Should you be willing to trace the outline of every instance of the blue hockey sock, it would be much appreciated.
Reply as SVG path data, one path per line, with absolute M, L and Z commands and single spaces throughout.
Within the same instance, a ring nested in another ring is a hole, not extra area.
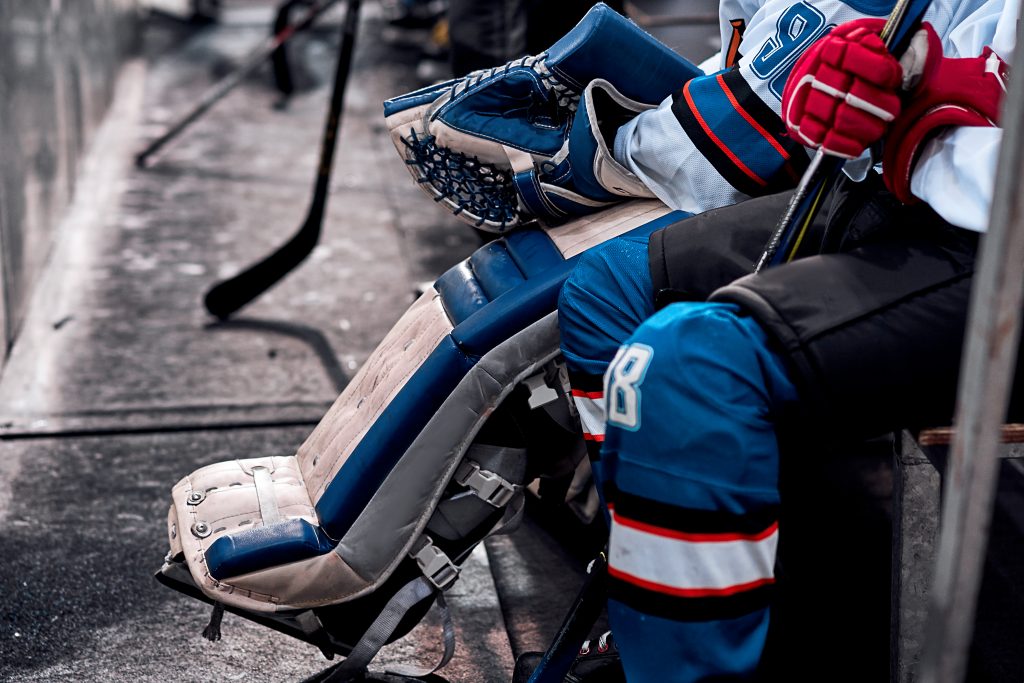
M 774 426 L 781 409 L 796 399 L 796 390 L 760 327 L 729 304 L 684 303 L 670 305 L 643 324 L 615 356 L 606 377 L 607 427 L 601 462 L 612 525 L 609 552 L 611 595 L 609 614 L 629 681 L 681 682 L 742 678 L 754 674 L 765 642 L 778 536 L 778 449 Z

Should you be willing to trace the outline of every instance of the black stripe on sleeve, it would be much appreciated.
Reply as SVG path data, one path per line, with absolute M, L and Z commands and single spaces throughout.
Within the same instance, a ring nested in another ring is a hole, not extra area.
M 779 520 L 779 506 L 775 505 L 765 507 L 742 515 L 721 511 L 702 510 L 677 506 L 641 497 L 618 490 L 612 485 L 606 485 L 605 490 L 606 500 L 614 506 L 615 514 L 638 522 L 685 533 L 701 533 L 705 534 L 730 533 L 753 535 L 765 531 Z
M 737 594 L 720 597 L 704 597 L 694 598 L 673 596 L 640 587 L 615 577 L 609 577 L 609 598 L 625 605 L 641 613 L 675 621 L 710 621 L 732 619 L 744 616 L 769 607 L 775 588 L 775 584 L 766 584 Z
M 802 175 L 809 164 L 809 158 L 806 149 L 790 137 L 781 117 L 755 93 L 737 68 L 727 71 L 723 76 L 723 80 L 741 107 L 771 135 L 791 156 L 789 164 L 797 176 Z M 772 191 L 781 191 L 793 187 L 792 183 L 787 182 Z M 767 179 L 772 186 L 774 179 Z M 786 181 L 783 175 L 779 180 Z
M 679 91 L 673 97 L 672 111 L 685 133 L 700 153 L 732 187 L 746 195 L 753 197 L 766 194 L 767 188 L 757 183 L 739 168 L 734 163 L 706 133 L 689 105 L 683 92 Z
M 596 392 L 603 392 L 603 376 L 580 372 L 569 371 L 569 382 L 572 389 L 589 393 Z
M 805 149 L 789 137 L 782 119 L 750 87 L 737 68 L 732 68 L 722 74 L 722 79 L 739 106 L 771 136 L 791 157 L 787 163 L 778 155 L 778 167 L 770 176 L 758 175 L 766 184 L 760 184 L 745 173 L 707 133 L 698 119 L 697 114 L 687 101 L 683 91 L 677 92 L 673 97 L 672 111 L 686 134 L 698 150 L 733 188 L 749 196 L 760 196 L 779 192 L 793 188 L 809 164 L 809 158 Z M 717 80 L 717 74 L 696 78 L 690 82 L 690 95 L 696 107 L 700 102 L 701 92 L 713 92 L 715 99 L 728 100 Z M 738 112 L 736 126 L 750 126 Z M 734 156 L 743 159 L 740 150 L 734 150 Z M 721 140 L 726 146 L 729 141 Z

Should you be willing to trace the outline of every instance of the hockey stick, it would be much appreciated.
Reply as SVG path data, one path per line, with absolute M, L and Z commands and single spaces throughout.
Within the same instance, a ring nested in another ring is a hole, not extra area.
M 294 92 L 294 82 L 285 44 L 281 44 L 271 53 L 270 58 L 275 85 L 283 97 L 282 101 L 286 101 Z M 291 23 L 292 10 L 300 6 L 308 7 L 316 0 L 287 0 L 280 6 L 275 18 L 273 30 L 275 34 L 285 30 Z
M 348 0 L 342 31 L 341 43 L 329 109 L 322 138 L 320 158 L 312 200 L 304 222 L 289 241 L 259 262 L 231 278 L 216 285 L 207 292 L 203 303 L 210 313 L 223 320 L 258 296 L 285 276 L 306 258 L 318 242 L 328 197 L 330 181 L 346 87 L 351 66 L 361 0 Z
M 844 164 L 844 159 L 828 156 L 819 148 L 805 172 L 755 268 L 755 272 L 761 272 L 764 268 L 774 266 L 791 261 L 819 210 L 824 197 L 834 184 Z M 891 54 L 902 54 L 913 32 L 917 28 L 931 0 L 898 0 L 888 18 L 881 33 L 882 39 Z
M 597 620 L 605 606 L 607 594 L 607 556 L 605 550 L 590 565 L 586 579 L 557 633 L 535 670 L 530 677 L 528 683 L 563 683 L 589 631 Z
M 136 155 L 135 162 L 137 167 L 144 168 L 149 157 L 165 146 L 170 141 L 179 135 L 189 126 L 242 82 L 245 77 L 257 68 L 296 34 L 308 28 L 325 11 L 340 0 L 322 0 L 309 9 L 296 24 L 287 26 L 268 38 L 248 56 L 242 64 L 215 84 L 202 95 L 198 103 L 186 114 L 174 123 L 162 134 Z

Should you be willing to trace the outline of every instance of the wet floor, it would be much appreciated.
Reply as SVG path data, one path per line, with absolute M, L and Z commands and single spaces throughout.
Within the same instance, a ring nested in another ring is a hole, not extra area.
M 215 323 L 201 307 L 207 287 L 274 249 L 301 224 L 309 200 L 341 15 L 334 11 L 291 50 L 299 90 L 284 104 L 265 70 L 253 76 L 143 170 L 132 167 L 132 156 L 265 36 L 270 2 L 232 3 L 219 24 L 199 27 L 154 20 L 145 31 L 145 55 L 127 66 L 112 110 L 82 170 L 78 194 L 0 383 L 0 677 L 4 681 L 300 681 L 329 664 L 316 649 L 228 614 L 220 643 L 200 639 L 207 608 L 156 584 L 152 577 L 166 552 L 165 519 L 171 485 L 198 466 L 233 458 L 291 454 L 411 300 L 416 283 L 432 280 L 479 245 L 479 236 L 431 205 L 413 185 L 383 131 L 380 101 L 420 85 L 413 76 L 419 50 L 387 29 L 376 3 L 365 3 L 328 212 L 320 245 L 302 267 L 228 323 Z M 887 642 L 888 452 L 879 444 L 804 471 L 808 484 L 798 502 L 805 550 L 794 554 L 789 576 L 806 577 L 789 613 L 791 633 L 813 635 L 778 650 L 798 658 L 799 680 L 885 679 Z M 494 539 L 473 556 L 450 600 L 462 643 L 444 677 L 463 683 L 508 682 L 515 653 L 544 647 L 576 591 L 590 548 L 572 522 L 540 509 L 513 536 Z M 1018 629 L 992 596 L 1016 596 L 1015 562 L 995 562 L 986 596 L 993 653 L 1011 651 Z M 436 622 L 431 621 L 382 654 L 381 663 L 428 662 L 437 652 Z M 714 30 L 684 26 L 665 28 L 665 38 L 696 60 L 714 48 Z M 998 537 L 1007 547 L 1020 538 L 1018 478 L 1007 483 Z M 1013 680 L 1018 662 L 992 654 L 991 680 Z M 642 2 L 653 15 L 671 3 Z M 692 8 L 696 14 L 711 11 L 703 1 Z

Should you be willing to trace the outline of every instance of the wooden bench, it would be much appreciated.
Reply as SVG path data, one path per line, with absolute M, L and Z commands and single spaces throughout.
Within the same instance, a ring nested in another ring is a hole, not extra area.
M 893 501 L 891 648 L 892 666 L 890 680 L 894 683 L 908 683 L 915 680 L 915 673 L 922 648 L 928 609 L 928 597 L 933 577 L 940 516 L 941 487 L 946 457 L 954 432 L 950 426 L 925 430 L 918 433 L 904 431 L 897 440 L 894 468 Z M 1002 427 L 1002 458 L 1024 458 L 1024 424 L 1007 424 Z

